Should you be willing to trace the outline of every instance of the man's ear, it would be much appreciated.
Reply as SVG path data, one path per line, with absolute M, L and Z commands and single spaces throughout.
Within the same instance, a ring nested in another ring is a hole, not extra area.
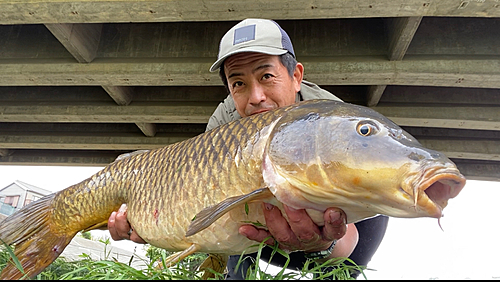
M 293 76 L 294 82 L 295 92 L 299 92 L 301 88 L 301 83 L 303 79 L 304 70 L 304 66 L 299 62 L 298 62 L 295 68 L 295 70 Z

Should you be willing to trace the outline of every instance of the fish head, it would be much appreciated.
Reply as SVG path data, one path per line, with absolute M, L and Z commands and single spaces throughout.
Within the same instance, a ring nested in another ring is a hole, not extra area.
M 397 217 L 427 217 L 440 218 L 448 200 L 457 196 L 464 186 L 466 180 L 451 160 L 441 153 L 424 147 L 412 136 L 390 120 L 372 109 L 366 107 L 334 101 L 318 101 L 303 104 L 286 112 L 270 133 L 263 163 L 263 179 L 279 201 L 296 208 L 303 208 L 323 211 L 331 206 L 343 209 L 347 216 L 348 222 L 354 222 L 380 214 Z

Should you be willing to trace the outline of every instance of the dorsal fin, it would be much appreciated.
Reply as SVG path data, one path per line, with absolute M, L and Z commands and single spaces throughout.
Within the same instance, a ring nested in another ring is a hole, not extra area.
M 116 161 L 131 157 L 132 156 L 137 155 L 151 151 L 149 150 L 137 150 L 132 152 L 121 154 L 113 161 L 117 162 Z

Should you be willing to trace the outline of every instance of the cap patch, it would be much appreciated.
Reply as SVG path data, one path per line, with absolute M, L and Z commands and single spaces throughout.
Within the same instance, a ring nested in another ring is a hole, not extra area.
M 252 25 L 248 26 L 245 26 L 234 30 L 234 38 L 233 45 L 234 45 L 245 42 L 256 39 L 255 38 L 255 31 L 256 25 Z

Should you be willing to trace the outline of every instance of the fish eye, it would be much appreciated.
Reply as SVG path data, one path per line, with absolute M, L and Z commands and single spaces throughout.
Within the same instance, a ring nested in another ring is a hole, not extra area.
M 377 132 L 378 130 L 377 126 L 374 124 L 370 122 L 359 122 L 357 126 L 357 133 L 362 136 L 369 136 Z

